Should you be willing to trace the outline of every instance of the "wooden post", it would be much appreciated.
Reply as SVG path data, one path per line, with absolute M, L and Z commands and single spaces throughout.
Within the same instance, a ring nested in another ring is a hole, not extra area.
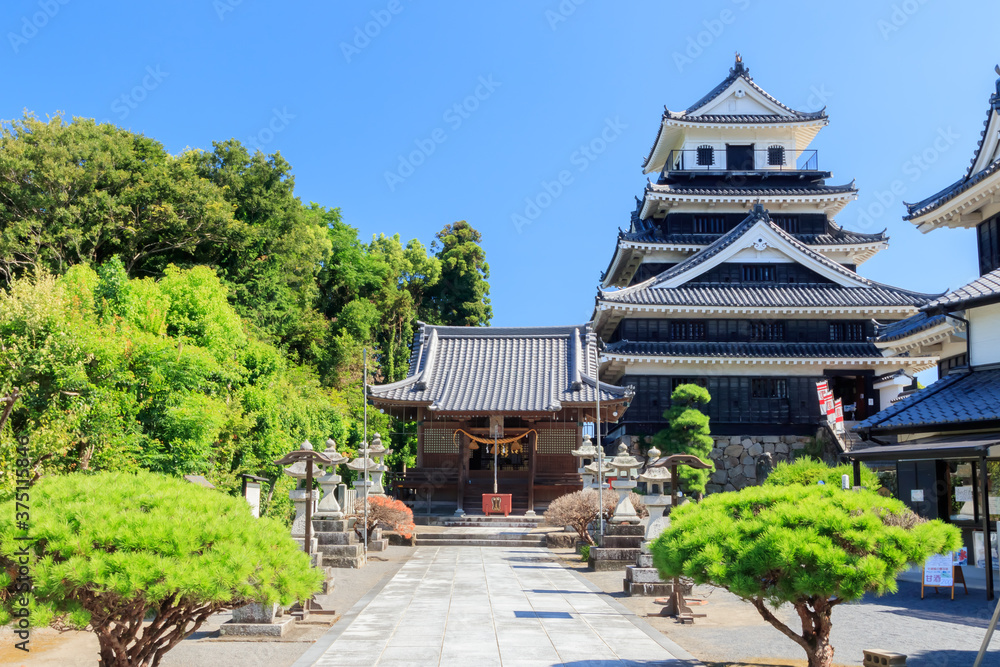
M 528 509 L 529 515 L 533 515 L 534 511 L 534 491 L 536 476 L 537 465 L 536 461 L 537 451 L 537 432 L 529 433 L 527 446 L 529 455 L 529 469 L 528 492 Z
M 985 455 L 980 457 L 980 475 L 979 475 L 981 502 L 980 502 L 984 540 L 985 571 L 986 577 L 986 596 L 988 601 L 994 599 L 994 587 L 993 568 L 990 535 L 990 520 L 988 488 L 988 473 Z
M 855 459 L 853 462 L 853 484 L 856 488 L 861 486 L 861 464 L 860 460 Z
M 457 497 L 457 513 L 464 512 L 464 497 L 465 489 L 468 479 L 469 440 L 464 434 L 460 434 L 459 439 L 459 461 Z

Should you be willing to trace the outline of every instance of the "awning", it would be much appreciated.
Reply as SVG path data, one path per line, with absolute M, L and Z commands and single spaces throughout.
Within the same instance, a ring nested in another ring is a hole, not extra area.
M 1000 433 L 980 436 L 955 436 L 929 439 L 898 445 L 879 446 L 845 452 L 844 456 L 849 459 L 861 461 L 951 459 L 964 459 L 986 457 L 1000 457 Z

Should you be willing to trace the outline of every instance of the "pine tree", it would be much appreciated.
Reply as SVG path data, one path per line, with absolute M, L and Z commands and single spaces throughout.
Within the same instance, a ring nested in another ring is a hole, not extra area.
M 668 427 L 654 436 L 654 442 L 658 448 L 670 454 L 692 454 L 708 462 L 714 443 L 710 436 L 709 417 L 702 413 L 697 406 L 707 404 L 711 399 L 709 392 L 704 387 L 694 384 L 681 384 L 671 393 L 671 406 L 663 414 L 669 423 Z M 678 466 L 678 475 L 688 493 L 704 494 L 709 476 L 713 469 L 695 469 L 688 466 Z

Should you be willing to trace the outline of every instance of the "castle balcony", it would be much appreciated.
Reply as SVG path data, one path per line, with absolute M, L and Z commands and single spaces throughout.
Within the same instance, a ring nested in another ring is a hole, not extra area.
M 757 148 L 752 145 L 727 145 L 723 148 L 708 145 L 689 149 L 676 149 L 669 152 L 661 178 L 666 179 L 669 174 L 676 176 L 681 172 L 691 175 L 702 175 L 756 174 L 765 175 L 779 173 L 800 174 L 804 172 L 819 172 L 817 149 L 794 150 L 779 146 Z

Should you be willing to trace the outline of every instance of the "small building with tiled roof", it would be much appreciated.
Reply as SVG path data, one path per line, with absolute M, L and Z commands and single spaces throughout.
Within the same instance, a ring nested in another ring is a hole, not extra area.
M 615 422 L 625 411 L 634 394 L 632 388 L 597 381 L 596 338 L 588 325 L 537 327 L 454 327 L 420 323 L 414 338 L 407 376 L 398 382 L 368 387 L 369 402 L 391 415 L 417 423 L 417 466 L 407 471 L 401 486 L 409 490 L 418 504 L 430 492 L 438 510 L 474 512 L 482 493 L 492 492 L 495 472 L 501 493 L 512 494 L 515 513 L 526 513 L 569 491 L 579 489 L 582 483 L 575 458 L 569 453 L 582 445 L 582 425 L 593 421 L 599 404 L 602 422 Z M 490 438 L 499 439 L 496 456 Z
M 888 353 L 874 344 L 876 322 L 887 324 L 908 318 L 938 297 L 879 283 L 857 274 L 857 267 L 888 246 L 886 234 L 846 231 L 834 218 L 858 194 L 854 182 L 830 184 L 831 173 L 820 169 L 818 152 L 809 145 L 829 120 L 824 110 L 795 110 L 757 85 L 739 54 L 726 79 L 682 113 L 666 110 L 642 170 L 655 175 L 638 199 L 628 229 L 621 229 L 596 299 L 594 329 L 607 344 L 601 356 L 601 379 L 637 388 L 634 401 L 614 435 L 638 440 L 661 430 L 673 388 L 694 381 L 707 387 L 713 398 L 705 408 L 718 446 L 713 454 L 717 467 L 708 490 L 737 488 L 751 482 L 747 456 L 788 453 L 788 446 L 813 438 L 827 417 L 821 416 L 816 383 L 827 382 L 848 411 L 847 419 L 864 419 L 895 398 L 915 374 L 938 363 L 936 355 Z
M 961 527 L 971 563 L 987 569 L 987 598 L 993 598 L 992 556 L 987 548 L 995 525 L 1000 484 L 1000 78 L 990 99 L 984 129 L 969 170 L 958 181 L 917 203 L 908 204 L 905 217 L 923 233 L 943 227 L 976 229 L 980 276 L 961 287 L 926 303 L 918 315 L 880 328 L 873 344 L 898 354 L 935 352 L 940 356 L 939 379 L 857 424 L 859 434 L 875 446 L 847 454 L 857 462 L 880 462 L 896 466 L 898 496 L 923 517 L 944 519 Z

